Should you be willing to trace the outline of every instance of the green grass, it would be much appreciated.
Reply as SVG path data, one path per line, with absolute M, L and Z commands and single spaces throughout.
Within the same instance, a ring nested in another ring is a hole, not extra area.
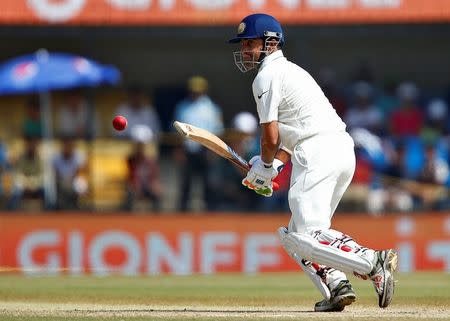
M 288 320 L 310 318 L 314 303 L 320 299 L 320 294 L 303 273 L 288 273 L 286 274 L 265 274 L 257 275 L 223 274 L 207 276 L 101 277 L 30 277 L 10 275 L 0 275 L 0 320 L 61 320 L 61 312 L 65 320 L 233 320 L 272 320 L 271 315 L 264 316 L 265 311 L 281 311 L 276 320 Z M 450 321 L 450 274 L 438 273 L 416 273 L 412 274 L 399 274 L 394 301 L 392 306 L 399 315 L 395 315 L 395 320 L 409 320 L 414 311 L 435 311 L 436 316 Z M 359 299 L 351 308 L 377 312 L 382 310 L 377 308 L 377 298 L 370 282 L 351 278 Z M 61 306 L 62 312 L 46 311 L 34 311 L 40 304 L 55 307 Z M 372 319 L 371 315 L 359 318 L 358 313 L 346 315 L 345 320 L 363 320 Z M 329 319 L 328 314 L 314 314 L 314 320 Z M 373 315 L 373 320 L 390 320 L 392 315 L 385 319 L 377 315 Z M 207 314 L 212 311 L 226 314 L 211 316 Z M 11 304 L 20 303 L 19 307 L 11 309 Z M 236 311 L 227 316 L 226 310 Z M 247 312 L 245 318 L 241 317 L 242 312 Z M 341 314 L 333 314 L 340 318 Z M 151 314 L 155 311 L 161 313 Z M 78 303 L 82 308 L 77 308 Z

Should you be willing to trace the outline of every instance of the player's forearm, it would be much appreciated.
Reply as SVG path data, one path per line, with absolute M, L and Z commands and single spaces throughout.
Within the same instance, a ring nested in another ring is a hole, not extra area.
M 261 140 L 261 158 L 264 163 L 268 164 L 272 164 L 276 154 L 277 154 L 278 150 L 279 144 L 272 141 Z
M 280 143 L 280 140 L 278 128 L 278 124 L 275 120 L 269 123 L 265 123 L 261 124 L 261 158 L 264 163 L 268 164 L 272 164 L 275 157 L 278 151 Z

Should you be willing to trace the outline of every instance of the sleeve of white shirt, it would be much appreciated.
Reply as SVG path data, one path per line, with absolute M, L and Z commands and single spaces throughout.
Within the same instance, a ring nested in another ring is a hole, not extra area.
M 278 120 L 278 109 L 281 99 L 281 88 L 279 79 L 276 77 L 271 77 L 266 74 L 268 73 L 259 73 L 255 79 L 252 86 L 254 98 L 257 106 L 257 110 L 259 118 L 260 123 L 266 123 Z

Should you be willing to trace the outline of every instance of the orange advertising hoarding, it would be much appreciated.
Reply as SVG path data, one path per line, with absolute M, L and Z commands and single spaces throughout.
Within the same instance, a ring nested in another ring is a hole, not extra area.
M 104 275 L 115 273 L 129 275 L 160 274 L 164 273 L 177 274 L 232 272 L 258 273 L 268 271 L 293 271 L 299 269 L 292 259 L 288 257 L 279 243 L 276 230 L 280 226 L 287 224 L 289 216 L 213 215 L 180 216 L 91 216 L 86 215 L 40 216 L 0 216 L 0 271 L 13 271 L 29 274 L 89 274 Z M 362 216 L 337 216 L 332 227 L 353 236 L 360 243 L 376 249 L 394 247 L 399 253 L 399 267 L 401 271 L 432 270 L 450 271 L 450 215 L 428 215 L 419 216 L 392 216 L 377 218 Z
M 273 15 L 284 23 L 295 24 L 318 23 L 391 23 L 414 22 L 450 22 L 450 1 L 446 0 L 3 0 L 0 12 L 0 24 L 55 24 L 106 25 L 210 25 L 235 24 L 248 14 L 256 12 L 265 12 Z

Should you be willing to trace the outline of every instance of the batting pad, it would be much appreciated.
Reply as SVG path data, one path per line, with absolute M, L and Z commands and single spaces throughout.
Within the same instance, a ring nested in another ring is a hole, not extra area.
M 346 252 L 340 249 L 327 245 L 321 244 L 311 236 L 307 234 L 291 232 L 289 233 L 285 227 L 280 227 L 278 231 L 281 242 L 288 254 L 296 261 L 298 257 L 345 272 L 351 273 L 355 272 L 362 275 L 366 275 L 370 273 L 373 267 L 373 265 L 371 261 L 352 252 Z
M 316 287 L 320 292 L 324 298 L 324 299 L 328 300 L 332 297 L 329 289 L 326 284 L 322 281 L 321 277 L 315 272 L 317 272 L 310 264 L 309 266 L 304 264 L 301 257 L 298 256 L 297 253 L 291 253 L 285 248 L 286 250 L 293 259 L 298 263 L 305 273 L 311 280 Z M 286 227 L 280 227 L 278 230 L 280 240 L 288 233 Z M 283 246 L 284 246 L 283 240 L 282 242 Z
M 319 275 L 318 275 L 316 270 L 310 265 L 306 265 L 303 263 L 301 258 L 298 258 L 297 254 L 292 254 L 297 257 L 294 259 L 296 260 L 303 270 L 308 276 L 319 291 L 326 300 L 330 300 L 331 296 L 330 290 L 329 290 L 328 286 L 324 283 Z

